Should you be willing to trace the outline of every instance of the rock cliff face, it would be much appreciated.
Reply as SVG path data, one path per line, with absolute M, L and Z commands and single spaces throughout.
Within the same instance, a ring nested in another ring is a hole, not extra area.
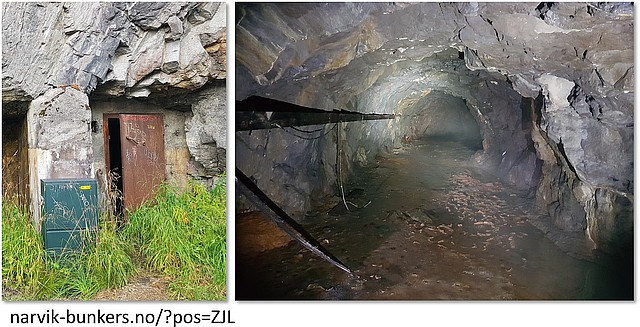
M 336 108 L 363 112 L 394 113 L 400 117 L 393 121 L 364 123 L 354 127 L 336 127 L 345 143 L 343 148 L 346 173 L 351 164 L 364 164 L 380 151 L 399 145 L 400 141 L 435 132 L 429 122 L 452 118 L 435 110 L 443 105 L 462 107 L 472 115 L 481 135 L 482 151 L 477 154 L 478 162 L 497 169 L 502 176 L 521 187 L 535 190 L 539 204 L 547 209 L 556 228 L 566 231 L 583 231 L 598 249 L 614 252 L 629 248 L 633 242 L 633 106 L 634 99 L 633 5 L 618 3 L 597 4 L 577 3 L 427 3 L 414 4 L 349 3 L 323 4 L 238 4 L 236 14 L 236 96 L 240 100 L 252 95 L 259 95 L 307 106 L 330 110 Z M 237 133 L 237 162 L 291 212 L 304 212 L 310 208 L 311 199 L 335 190 L 336 173 L 335 144 L 318 140 L 306 142 L 278 130 Z M 468 122 L 461 115 L 453 121 Z M 283 179 L 292 185 L 282 187 Z M 255 167 L 274 167 L 271 171 Z
M 224 4 L 184 2 L 150 3 L 75 2 L 71 3 L 3 3 L 2 90 L 3 116 L 24 115 L 29 107 L 28 103 L 37 99 L 43 102 L 52 101 L 52 90 L 74 90 L 66 93 L 76 106 L 90 108 L 91 99 L 132 98 L 159 104 L 164 108 L 190 112 L 186 128 L 187 145 L 194 160 L 193 174 L 210 177 L 225 171 L 226 125 L 225 81 L 226 77 L 226 10 Z
M 117 96 L 145 97 L 154 91 L 165 92 L 173 87 L 177 90 L 194 90 L 214 79 L 224 79 L 226 62 L 225 11 L 218 3 L 107 3 L 90 2 L 86 3 L 9 3 L 3 5 L 3 101 L 32 100 L 54 86 L 75 85 L 86 93 L 91 93 L 100 85 L 102 93 Z

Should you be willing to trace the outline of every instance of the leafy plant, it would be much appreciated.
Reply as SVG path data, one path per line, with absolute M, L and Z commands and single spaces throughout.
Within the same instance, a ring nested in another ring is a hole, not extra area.
M 86 258 L 86 271 L 91 276 L 96 276 L 96 280 L 99 289 L 113 288 L 123 286 L 127 284 L 130 277 L 136 269 L 131 257 L 127 254 L 132 251 L 130 245 L 121 237 L 117 233 L 116 223 L 113 221 L 103 221 L 95 247 L 90 250 Z

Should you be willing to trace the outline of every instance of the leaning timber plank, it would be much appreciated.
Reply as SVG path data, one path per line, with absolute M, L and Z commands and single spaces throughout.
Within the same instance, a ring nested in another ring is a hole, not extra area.
M 277 226 L 283 230 L 295 240 L 315 254 L 337 267 L 346 272 L 352 275 L 352 271 L 326 249 L 311 235 L 300 225 L 275 203 L 263 192 L 259 189 L 257 185 L 238 168 L 236 166 L 236 181 L 237 189 L 244 195 L 262 212 L 275 222 Z

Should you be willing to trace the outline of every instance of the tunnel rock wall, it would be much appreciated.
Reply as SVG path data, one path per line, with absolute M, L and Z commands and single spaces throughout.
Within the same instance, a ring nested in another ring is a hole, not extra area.
M 540 163 L 536 155 L 534 145 L 531 139 L 530 105 L 531 99 L 524 98 L 512 89 L 508 80 L 501 74 L 482 72 L 477 75 L 476 82 L 469 87 L 474 99 L 467 102 L 471 112 L 479 124 L 483 137 L 482 141 L 483 151 L 476 154 L 476 160 L 480 165 L 496 171 L 497 175 L 522 189 L 529 189 L 536 186 L 540 174 L 539 169 Z
M 314 189 L 314 185 L 323 185 L 324 176 L 318 174 L 318 162 L 311 157 L 317 154 L 318 141 L 314 141 L 298 138 L 282 129 L 274 129 L 272 130 L 261 130 L 236 132 L 236 153 L 237 167 L 253 179 L 256 185 L 267 192 L 270 197 L 291 215 L 301 215 L 311 209 L 309 200 Z M 238 210 L 246 209 L 249 204 L 238 198 Z
M 544 160 L 543 177 L 538 188 L 538 199 L 548 210 L 556 226 L 568 231 L 584 231 L 593 242 L 593 246 L 609 252 L 623 252 L 631 246 L 633 218 L 629 211 L 633 198 L 633 83 L 629 78 L 633 79 L 633 7 L 628 4 L 553 3 L 536 5 L 535 11 L 515 11 L 508 14 L 498 13 L 489 6 L 472 11 L 476 22 L 459 36 L 468 47 L 467 65 L 472 69 L 483 69 L 506 74 L 519 94 L 532 97 L 539 91 L 545 97 L 535 129 L 540 135 L 534 138 L 538 149 L 549 148 L 554 155 L 538 154 Z M 484 38 L 486 42 L 472 42 L 480 38 L 480 26 L 496 35 L 492 38 Z M 604 193 L 607 205 L 599 205 L 598 200 Z
M 418 137 L 429 115 L 407 120 L 429 105 L 429 98 L 441 93 L 461 99 L 474 117 L 483 139 L 483 151 L 476 156 L 478 162 L 496 168 L 499 174 L 522 188 L 535 188 L 538 201 L 551 215 L 553 224 L 562 231 L 583 233 L 593 241 L 593 245 L 606 251 L 615 251 L 630 244 L 633 219 L 629 207 L 633 200 L 633 103 L 634 99 L 633 30 L 633 5 L 620 3 L 461 3 L 333 4 L 238 5 L 237 24 L 237 79 L 236 96 L 239 100 L 255 94 L 303 105 L 329 110 L 336 108 L 364 112 L 394 113 L 399 116 L 386 124 L 370 125 L 353 134 L 360 146 L 345 146 L 346 157 L 355 164 L 373 153 L 399 146 L 403 139 Z M 335 146 L 327 142 L 325 151 L 320 145 L 312 149 L 320 154 Z
M 323 128 L 327 141 L 319 142 L 312 148 L 298 149 L 302 151 L 316 151 L 323 160 L 315 162 L 311 175 L 320 170 L 326 179 L 319 178 L 308 184 L 316 187 L 315 191 L 308 190 L 305 194 L 340 194 L 338 182 L 348 177 L 355 167 L 375 164 L 375 156 L 381 152 L 391 153 L 394 149 L 423 136 L 443 136 L 465 140 L 473 147 L 484 146 L 484 152 L 478 156 L 478 162 L 492 168 L 499 166 L 505 170 L 504 176 L 526 188 L 532 186 L 536 166 L 535 153 L 526 139 L 527 134 L 522 129 L 521 95 L 511 89 L 504 75 L 482 71 L 470 72 L 456 49 L 445 48 L 426 58 L 373 65 L 381 57 L 378 53 L 366 54 L 353 60 L 344 68 L 323 72 L 312 78 L 277 81 L 270 85 L 260 86 L 257 80 L 252 80 L 241 65 L 236 91 L 242 94 L 254 89 L 256 94 L 306 106 L 330 110 L 335 108 L 367 113 L 389 113 L 397 115 L 395 119 L 377 122 L 346 123 L 340 126 L 340 145 L 336 145 L 338 137 L 331 123 Z M 286 196 L 281 196 L 282 188 L 274 186 L 267 191 L 284 201 L 280 203 L 290 212 L 300 212 L 300 208 L 288 202 Z M 246 167 L 254 165 L 250 154 L 238 156 L 237 164 Z M 272 158 L 277 163 L 283 163 L 286 158 L 306 155 L 281 151 L 280 159 Z M 263 170 L 259 173 L 263 178 L 277 180 Z M 312 197 L 303 203 L 307 210 Z M 307 165 L 291 165 L 299 170 Z M 301 170 L 298 178 L 303 179 L 306 174 Z M 255 153 L 251 156 L 259 157 L 265 153 Z M 336 147 L 341 152 L 336 160 Z M 297 137 L 288 135 L 292 143 Z M 247 134 L 237 138 L 243 141 Z

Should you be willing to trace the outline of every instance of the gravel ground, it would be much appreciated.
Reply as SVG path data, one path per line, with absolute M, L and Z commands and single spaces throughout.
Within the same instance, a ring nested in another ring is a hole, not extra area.
M 142 271 L 131 280 L 129 284 L 117 289 L 111 289 L 105 290 L 97 294 L 93 300 L 100 301 L 165 301 L 169 300 L 167 288 L 169 281 L 169 277 L 163 276 L 157 273 L 146 271 Z

